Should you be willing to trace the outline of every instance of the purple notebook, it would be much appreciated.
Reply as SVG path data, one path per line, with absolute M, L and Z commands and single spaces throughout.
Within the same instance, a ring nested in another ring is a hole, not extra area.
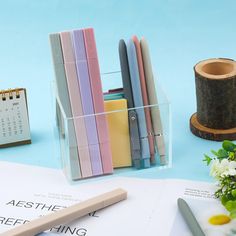
M 92 97 L 90 84 L 89 79 L 89 75 L 85 49 L 83 31 L 81 30 L 76 30 L 72 32 L 72 36 L 74 45 L 76 65 L 77 71 L 78 81 L 80 89 L 81 97 L 83 112 L 85 116 L 85 125 L 86 127 L 90 153 L 92 168 L 93 175 L 98 175 L 103 174 L 103 172 L 100 152 L 98 136 L 96 122 L 94 114 L 94 110 Z

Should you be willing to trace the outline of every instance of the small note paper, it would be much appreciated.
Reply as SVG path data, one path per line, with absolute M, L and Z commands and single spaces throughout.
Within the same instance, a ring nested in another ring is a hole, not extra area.
M 5 147 L 23 144 L 31 143 L 30 132 L 28 113 L 27 105 L 26 90 L 22 88 L 18 89 L 4 90 L 0 91 L 0 147 Z

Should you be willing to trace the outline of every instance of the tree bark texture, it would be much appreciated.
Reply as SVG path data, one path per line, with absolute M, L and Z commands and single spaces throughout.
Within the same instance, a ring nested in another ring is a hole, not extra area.
M 196 116 L 193 115 L 190 120 L 190 127 L 192 132 L 196 135 L 203 138 L 220 141 L 226 139 L 234 140 L 236 136 L 234 135 L 236 126 L 236 62 L 229 59 L 209 59 L 199 62 L 194 68 L 196 89 L 197 111 Z

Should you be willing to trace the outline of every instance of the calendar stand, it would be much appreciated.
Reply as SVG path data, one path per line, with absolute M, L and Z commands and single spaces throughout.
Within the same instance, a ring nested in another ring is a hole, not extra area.
M 0 148 L 18 145 L 27 144 L 31 143 L 30 131 L 28 113 L 26 93 L 26 89 L 22 88 L 17 89 L 13 89 L 5 90 L 0 91 Z

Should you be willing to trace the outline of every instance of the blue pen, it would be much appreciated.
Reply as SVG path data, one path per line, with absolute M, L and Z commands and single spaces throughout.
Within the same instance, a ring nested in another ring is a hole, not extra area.
M 136 51 L 134 43 L 131 39 L 128 42 L 127 47 L 127 51 L 129 67 L 130 70 L 131 84 L 133 95 L 134 105 L 137 109 L 136 110 L 138 118 L 138 122 L 140 138 L 141 146 L 141 160 L 136 160 L 136 162 L 141 162 L 137 164 L 140 165 L 146 168 L 150 167 L 150 153 L 148 140 L 148 136 L 146 124 L 145 113 L 143 108 L 143 102 L 141 88 L 140 82 L 138 65 Z
M 124 98 L 128 100 L 127 101 L 128 108 L 134 108 L 132 89 L 130 76 L 130 72 L 127 53 L 127 49 L 125 41 L 122 38 L 119 42 L 119 54 L 121 71 L 122 77 L 123 86 Z M 141 147 L 138 123 L 137 112 L 133 109 L 129 109 L 128 111 L 129 123 L 130 141 L 131 145 L 131 155 L 133 163 L 133 164 L 136 168 L 140 168 L 141 167 L 140 163 L 141 157 Z

